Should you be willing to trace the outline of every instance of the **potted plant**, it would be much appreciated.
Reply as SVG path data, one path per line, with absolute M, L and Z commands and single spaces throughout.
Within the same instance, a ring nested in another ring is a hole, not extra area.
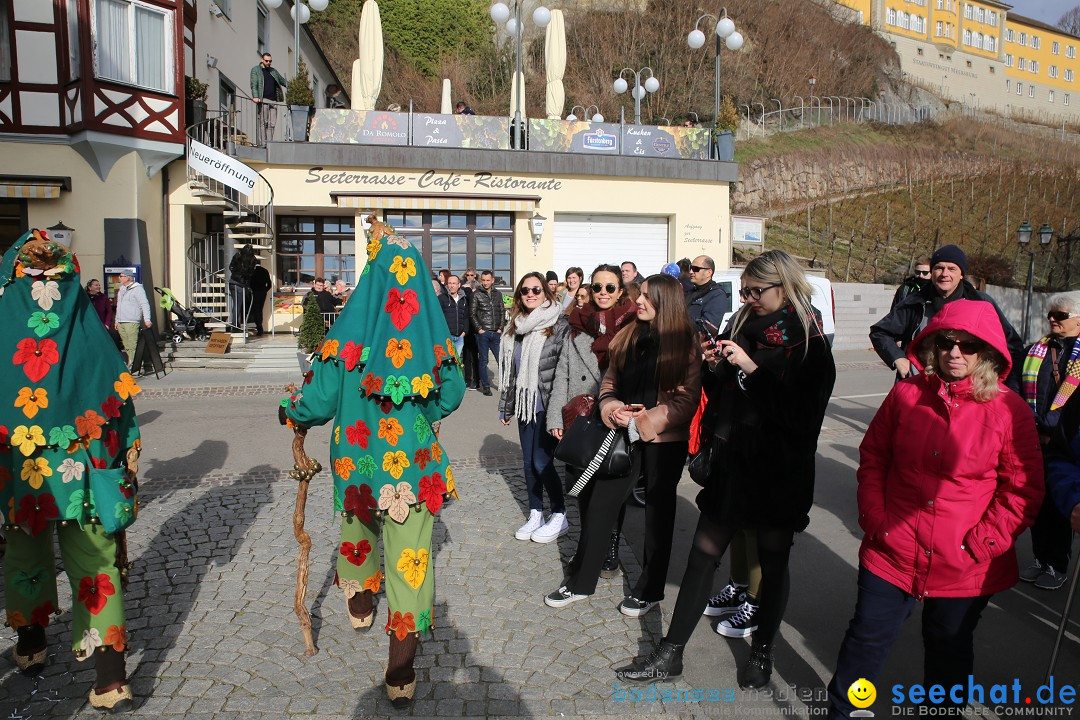
M 739 122 L 739 116 L 734 104 L 729 96 L 725 96 L 721 102 L 720 109 L 713 132 L 713 138 L 715 154 L 715 159 L 723 161 L 732 161 L 734 156 L 734 137 L 733 132 L 737 129 Z
M 306 373 L 310 368 L 309 356 L 319 348 L 325 337 L 326 329 L 323 317 L 316 298 L 309 294 L 304 301 L 304 310 L 298 336 L 298 346 L 300 350 L 298 357 L 302 372 Z
M 194 77 L 185 77 L 185 114 L 188 126 L 197 124 L 206 121 L 206 100 L 208 85 Z
M 307 67 L 302 57 L 299 62 L 297 75 L 289 80 L 286 87 L 286 102 L 289 106 L 293 141 L 306 141 L 308 120 L 311 109 L 314 105 L 314 98 Z

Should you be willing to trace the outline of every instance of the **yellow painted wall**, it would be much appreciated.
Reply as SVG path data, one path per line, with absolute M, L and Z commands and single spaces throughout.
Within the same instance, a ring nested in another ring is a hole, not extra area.
M 930 39 L 932 28 L 930 21 L 930 4 L 934 0 L 928 0 L 925 6 L 904 0 L 886 0 L 885 5 L 882 29 L 892 33 L 906 37 L 918 39 Z M 903 12 L 913 16 L 918 16 L 923 19 L 924 27 L 921 31 L 903 28 L 900 24 L 888 24 L 888 10 L 894 10 L 898 14 Z
M 862 24 L 867 25 L 871 24 L 871 10 L 872 0 L 837 0 L 837 3 L 861 14 Z
M 1007 77 L 1023 82 L 1036 82 L 1071 94 L 1080 92 L 1080 40 L 1063 34 L 1032 26 L 1010 18 L 1007 23 L 1007 28 L 1013 30 L 1013 42 L 1005 42 L 1005 52 L 1013 56 L 1012 66 L 1006 69 Z M 1021 56 L 1029 62 L 1028 69 L 1022 71 L 1017 68 L 1017 61 Z M 1038 73 L 1030 72 L 1030 63 L 1033 59 L 1039 63 Z M 1031 44 L 1033 36 L 1038 37 L 1041 46 L 1037 49 L 1032 49 Z M 1026 34 L 1026 46 L 1021 46 L 1018 41 L 1021 31 Z M 1067 58 L 1068 46 L 1075 48 L 1077 57 Z M 1052 65 L 1057 66 L 1057 78 L 1050 77 L 1050 69 Z M 1072 70 L 1073 78 L 1071 82 L 1065 80 L 1066 69 Z M 1059 44 L 1059 54 L 1053 54 L 1053 44 L 1056 40 Z M 1080 102 L 1080 97 L 1074 97 L 1073 102 Z
M 993 12 L 997 14 L 997 22 L 996 26 L 984 21 L 980 22 L 973 18 L 969 20 L 961 15 L 959 19 L 960 27 L 958 39 L 961 47 L 964 51 L 977 56 L 996 59 L 1001 51 L 1005 18 L 1004 11 L 990 4 L 966 1 L 966 4 L 971 6 L 973 11 L 981 8 L 986 12 Z M 979 32 L 985 37 L 992 37 L 996 39 L 996 50 L 988 50 L 984 48 L 980 49 L 972 45 L 963 45 L 963 34 L 965 30 L 970 31 L 973 36 Z

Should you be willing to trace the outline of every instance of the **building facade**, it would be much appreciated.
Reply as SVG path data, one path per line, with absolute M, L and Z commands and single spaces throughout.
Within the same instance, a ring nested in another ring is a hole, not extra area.
M 874 28 L 891 42 L 896 49 L 906 76 L 936 90 L 943 97 L 973 107 L 1054 123 L 1080 119 L 1080 61 L 1077 57 L 1080 39 L 1050 25 L 1011 12 L 1013 6 L 994 0 L 835 0 L 851 10 L 856 21 Z

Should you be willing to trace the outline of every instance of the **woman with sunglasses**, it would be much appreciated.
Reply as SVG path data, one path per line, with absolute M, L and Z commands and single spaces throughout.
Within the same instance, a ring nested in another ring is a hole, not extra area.
M 554 465 L 553 454 L 557 441 L 546 431 L 548 415 L 561 415 L 561 404 L 552 406 L 551 390 L 563 342 L 569 328 L 568 322 L 542 274 L 532 271 L 520 279 L 514 293 L 510 319 L 504 331 L 499 354 L 500 391 L 498 408 L 501 421 L 507 426 L 516 417 L 523 456 L 524 473 L 529 505 L 529 518 L 514 534 L 517 539 L 549 544 L 568 531 L 562 485 Z M 546 523 L 543 514 L 543 495 L 546 491 L 552 511 Z
M 582 524 L 575 560 L 564 584 L 544 598 L 548 606 L 558 608 L 593 595 L 620 509 L 641 475 L 647 479 L 643 572 L 619 608 L 624 615 L 637 618 L 655 607 L 664 595 L 675 516 L 676 490 L 688 453 L 689 426 L 700 399 L 700 354 L 695 344 L 680 283 L 669 275 L 657 274 L 646 279 L 636 302 L 636 319 L 615 335 L 608 352 L 609 361 L 597 402 L 606 426 L 626 428 L 634 445 L 630 473 L 624 478 L 589 482 L 580 496 Z M 609 291 L 606 286 L 593 296 Z
M 710 477 L 696 499 L 701 512 L 667 636 L 650 656 L 641 658 L 618 672 L 623 678 L 638 681 L 660 680 L 681 675 L 683 650 L 709 600 L 716 565 L 738 531 L 755 531 L 761 572 L 760 595 L 750 656 L 738 675 L 742 688 L 762 688 L 771 678 L 773 645 L 787 602 L 789 556 L 795 533 L 806 529 L 813 500 L 817 440 L 835 378 L 835 369 L 830 348 L 820 329 L 820 315 L 810 302 L 812 289 L 799 265 L 786 253 L 773 249 L 751 260 L 741 276 L 743 303 L 716 344 L 707 339 L 701 346 L 714 375 L 703 420 L 703 443 L 716 443 L 716 456 Z
M 611 341 L 622 328 L 635 317 L 636 306 L 626 298 L 619 267 L 611 265 L 600 265 L 592 273 L 591 286 L 581 286 L 578 290 L 592 293 L 592 301 L 569 312 L 569 337 L 563 345 L 555 375 L 551 396 L 551 407 L 562 409 L 575 397 L 587 393 L 596 396 L 608 365 L 608 352 Z M 611 531 L 609 546 L 600 572 L 602 577 L 614 577 L 618 572 L 619 537 L 624 509 L 623 505 L 616 527 Z M 547 413 L 547 430 L 557 440 L 561 440 L 565 429 L 561 411 Z M 585 532 L 586 514 L 581 503 L 582 536 Z M 576 555 L 571 565 L 571 574 L 578 565 Z
M 946 697 L 939 707 L 957 710 L 970 701 L 966 691 L 974 662 L 973 632 L 992 594 L 1011 588 L 1018 580 L 1014 540 L 1035 519 L 1044 491 L 1041 452 L 1030 408 L 1002 383 L 1011 369 L 1009 349 L 994 306 L 982 301 L 959 300 L 945 305 L 913 342 L 907 355 L 920 374 L 896 384 L 875 415 L 860 446 L 861 462 L 857 475 L 859 522 L 865 533 L 859 553 L 858 595 L 854 614 L 840 650 L 836 671 L 829 686 L 830 718 L 848 717 L 853 709 L 847 690 L 860 677 L 876 683 L 892 645 L 917 602 L 923 604 L 924 686 L 942 685 Z
M 1080 343 L 1076 340 L 1080 332 L 1080 292 L 1073 291 L 1052 295 L 1048 307 L 1049 333 L 1028 348 L 1021 376 L 1021 393 L 1033 411 L 1038 434 L 1043 447 L 1048 446 L 1060 419 L 1062 409 L 1080 384 Z M 1071 550 L 1072 533 L 1069 521 L 1058 509 L 1048 491 L 1031 531 L 1034 563 L 1020 573 L 1020 579 L 1042 590 L 1057 590 L 1065 583 Z

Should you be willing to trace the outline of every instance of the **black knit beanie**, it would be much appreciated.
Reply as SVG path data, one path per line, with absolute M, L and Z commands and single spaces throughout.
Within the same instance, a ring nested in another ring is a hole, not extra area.
M 967 263 L 966 256 L 962 249 L 955 245 L 949 244 L 939 248 L 932 254 L 930 262 L 931 268 L 942 262 L 952 263 L 956 265 L 960 268 L 963 275 L 967 276 Z

